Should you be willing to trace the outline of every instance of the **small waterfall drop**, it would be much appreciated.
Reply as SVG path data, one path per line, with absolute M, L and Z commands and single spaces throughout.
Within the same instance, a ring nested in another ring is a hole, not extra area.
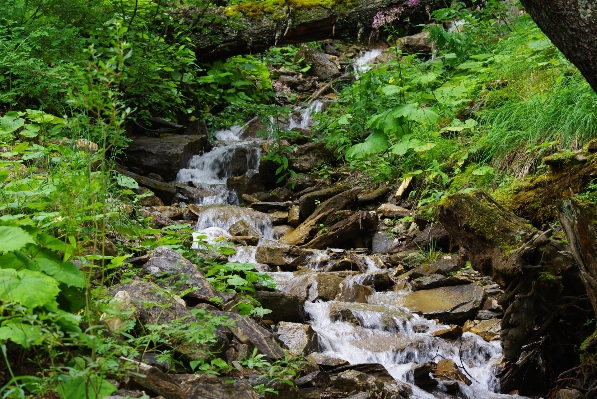
M 288 130 L 296 128 L 307 129 L 312 123 L 312 115 L 321 111 L 323 107 L 323 102 L 317 100 L 309 105 L 298 110 L 299 116 L 298 121 L 292 113 L 289 118 Z
M 382 49 L 373 49 L 361 53 L 354 63 L 353 66 L 355 78 L 358 79 L 360 75 L 368 71 L 372 68 L 371 64 L 376 58 L 382 54 Z
M 244 127 L 234 126 L 229 129 L 219 130 L 213 133 L 217 140 L 215 149 L 200 155 L 196 155 L 191 158 L 187 168 L 179 170 L 176 181 L 183 183 L 189 183 L 205 192 L 197 205 L 226 204 L 238 204 L 238 198 L 235 192 L 227 188 L 227 178 L 254 171 L 258 168 L 261 155 L 261 142 L 256 140 L 248 141 L 241 141 L 241 137 L 244 132 Z

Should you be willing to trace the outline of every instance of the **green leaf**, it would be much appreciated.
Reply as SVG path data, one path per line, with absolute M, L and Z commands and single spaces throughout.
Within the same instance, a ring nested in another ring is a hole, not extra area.
M 59 292 L 58 283 L 55 279 L 38 271 L 33 271 L 25 269 L 20 271 L 12 269 L 0 269 L 0 300 L 7 302 L 15 302 L 31 308 L 53 303 Z
M 121 174 L 116 172 L 116 176 L 115 176 L 117 184 L 122 187 L 134 189 L 139 187 L 137 182 L 132 178 Z
M 33 237 L 22 229 L 17 227 L 0 226 L 0 253 L 4 253 L 16 250 L 23 248 L 27 244 L 35 243 Z
M 384 94 L 387 96 L 389 96 L 394 95 L 399 93 L 403 90 L 402 87 L 394 85 L 386 85 L 381 89 L 383 94 Z
M 110 395 L 118 389 L 116 387 L 98 375 L 89 374 L 85 376 L 71 377 L 68 381 L 60 383 L 58 390 L 62 399 L 100 399 Z
M 353 115 L 349 113 L 345 113 L 347 114 L 344 114 L 338 118 L 337 123 L 340 125 L 349 125 L 350 123 L 350 119 L 354 118 L 353 117 Z
M 376 132 L 371 133 L 363 143 L 360 143 L 353 146 L 346 152 L 346 159 L 361 159 L 366 158 L 371 155 L 377 153 L 385 151 L 389 147 L 388 139 L 387 135 L 383 133 L 375 131 Z
M 39 135 L 40 127 L 39 125 L 28 124 L 26 125 L 25 125 L 23 130 L 19 133 L 23 136 L 29 138 L 33 138 L 38 136 Z
M 15 111 L 8 111 L 4 116 L 0 118 L 0 134 L 8 134 L 12 133 L 17 130 L 24 125 L 25 121 L 23 118 L 20 118 L 20 114 Z
M 6 340 L 8 339 L 19 345 L 27 349 L 32 345 L 38 345 L 42 343 L 44 339 L 44 333 L 41 326 L 35 326 L 21 322 L 21 319 L 14 319 L 0 328 L 0 341 Z
M 495 174 L 495 172 L 494 168 L 488 165 L 484 165 L 476 169 L 472 172 L 472 174 L 478 176 L 491 175 Z
M 39 265 L 39 270 L 53 277 L 57 280 L 69 286 L 81 288 L 85 288 L 85 278 L 83 273 L 76 266 L 76 265 L 70 262 L 62 262 L 59 257 L 50 256 L 46 251 L 42 251 L 32 260 Z
M 227 284 L 235 287 L 248 285 L 248 282 L 243 278 L 237 275 L 234 275 L 227 278 Z

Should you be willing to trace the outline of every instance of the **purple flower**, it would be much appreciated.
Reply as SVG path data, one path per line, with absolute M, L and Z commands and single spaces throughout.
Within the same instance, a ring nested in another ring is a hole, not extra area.
M 419 0 L 408 0 L 407 5 L 410 7 L 415 7 L 419 5 Z
M 399 6 L 394 7 L 384 11 L 379 11 L 374 17 L 372 25 L 373 29 L 378 29 L 383 26 L 387 25 L 398 19 L 403 12 L 405 7 Z M 418 4 L 418 0 L 409 0 L 409 4 L 412 1 L 416 1 Z

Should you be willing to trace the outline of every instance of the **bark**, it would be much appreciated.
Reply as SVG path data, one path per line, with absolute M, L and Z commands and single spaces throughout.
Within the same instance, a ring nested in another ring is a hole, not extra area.
M 207 62 L 236 55 L 261 52 L 274 45 L 284 45 L 344 37 L 357 38 L 364 42 L 372 39 L 376 33 L 372 28 L 373 17 L 379 12 L 399 7 L 403 8 L 400 17 L 392 23 L 395 27 L 409 29 L 421 23 L 428 22 L 430 11 L 447 6 L 443 0 L 421 0 L 417 6 L 408 6 L 406 0 L 363 0 L 343 1 L 339 0 L 336 5 L 330 7 L 322 5 L 318 6 L 300 7 L 292 6 L 295 2 L 286 1 L 285 5 L 270 11 L 263 11 L 259 14 L 254 12 L 249 16 L 237 12 L 235 16 L 226 16 L 222 9 L 210 11 L 220 15 L 210 25 L 201 27 L 202 33 L 197 34 L 195 40 L 195 51 L 200 62 Z M 205 28 L 210 30 L 210 34 L 205 34 Z
M 580 275 L 596 315 L 597 315 L 597 215 L 592 204 L 585 204 L 575 199 L 564 201 L 560 215 L 560 220 L 573 254 L 579 266 L 580 271 Z
M 577 67 L 593 89 L 597 92 L 597 3 L 593 0 L 520 0 L 525 8 L 540 28 L 552 41 L 557 48 Z

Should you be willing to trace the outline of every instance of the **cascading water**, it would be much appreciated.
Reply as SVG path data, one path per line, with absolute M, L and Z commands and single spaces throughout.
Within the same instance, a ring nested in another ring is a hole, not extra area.
M 246 141 L 241 141 L 241 136 L 244 132 L 244 127 L 234 126 L 229 129 L 216 131 L 214 134 L 217 140 L 215 149 L 203 154 L 193 156 L 189 162 L 188 167 L 179 171 L 177 177 L 178 182 L 186 183 L 190 182 L 193 186 L 205 190 L 205 194 L 197 205 L 224 204 L 238 204 L 238 198 L 235 192 L 227 188 L 227 179 L 236 174 L 242 174 L 258 169 L 261 152 L 261 142 L 256 140 Z
M 371 63 L 379 56 L 383 53 L 381 49 L 373 49 L 368 51 L 362 52 L 358 58 L 355 61 L 353 65 L 354 73 L 355 78 L 358 79 L 361 74 L 369 71 L 372 67 Z
M 499 388 L 499 382 L 495 376 L 497 364 L 501 359 L 501 348 L 498 341 L 488 342 L 471 333 L 465 333 L 459 338 L 452 341 L 433 336 L 432 333 L 447 327 L 426 319 L 400 306 L 396 298 L 408 294 L 408 284 L 404 290 L 385 293 L 374 293 L 367 298 L 367 303 L 319 302 L 305 302 L 305 309 L 313 329 L 318 333 L 321 352 L 326 355 L 346 360 L 352 364 L 367 363 L 381 363 L 395 379 L 410 384 L 413 392 L 411 397 L 425 399 L 435 397 L 413 384 L 413 368 L 422 363 L 450 359 L 464 372 L 472 382 L 470 386 L 460 383 L 460 398 L 511 398 L 516 396 L 493 393 Z M 219 140 L 215 149 L 208 153 L 194 157 L 187 168 L 180 171 L 177 180 L 181 182 L 191 182 L 195 185 L 213 193 L 202 200 L 199 215 L 195 233 L 207 236 L 208 241 L 230 236 L 229 229 L 240 221 L 246 222 L 262 235 L 260 244 L 267 240 L 273 240 L 273 229 L 268 215 L 245 208 L 227 205 L 237 202 L 236 196 L 226 188 L 226 179 L 236 173 L 233 163 L 239 164 L 239 153 L 244 154 L 246 173 L 258 168 L 260 142 L 241 140 L 244 128 L 234 127 L 214 133 Z M 347 276 L 343 284 L 349 290 L 360 284 L 371 285 L 376 273 L 384 273 L 382 261 L 375 255 L 354 254 L 353 260 L 358 261 L 361 269 L 366 268 L 366 272 Z M 324 271 L 333 266 L 332 258 L 341 254 L 343 250 L 315 251 L 302 265 L 314 273 Z M 321 111 L 322 103 L 316 102 L 300 111 L 300 116 L 290 116 L 287 129 L 308 128 L 313 113 Z M 294 289 L 297 278 L 292 272 L 275 272 L 270 274 L 276 281 L 278 291 L 288 291 Z M 256 263 L 257 247 L 239 246 L 236 254 L 231 256 L 228 260 L 243 263 Z M 356 76 L 370 69 L 369 63 L 381 54 L 381 50 L 371 50 L 361 55 L 354 65 Z M 338 306 L 349 307 L 354 317 L 349 321 L 331 315 Z M 257 264 L 258 270 L 267 271 L 267 266 Z M 315 282 L 308 289 L 316 292 Z

